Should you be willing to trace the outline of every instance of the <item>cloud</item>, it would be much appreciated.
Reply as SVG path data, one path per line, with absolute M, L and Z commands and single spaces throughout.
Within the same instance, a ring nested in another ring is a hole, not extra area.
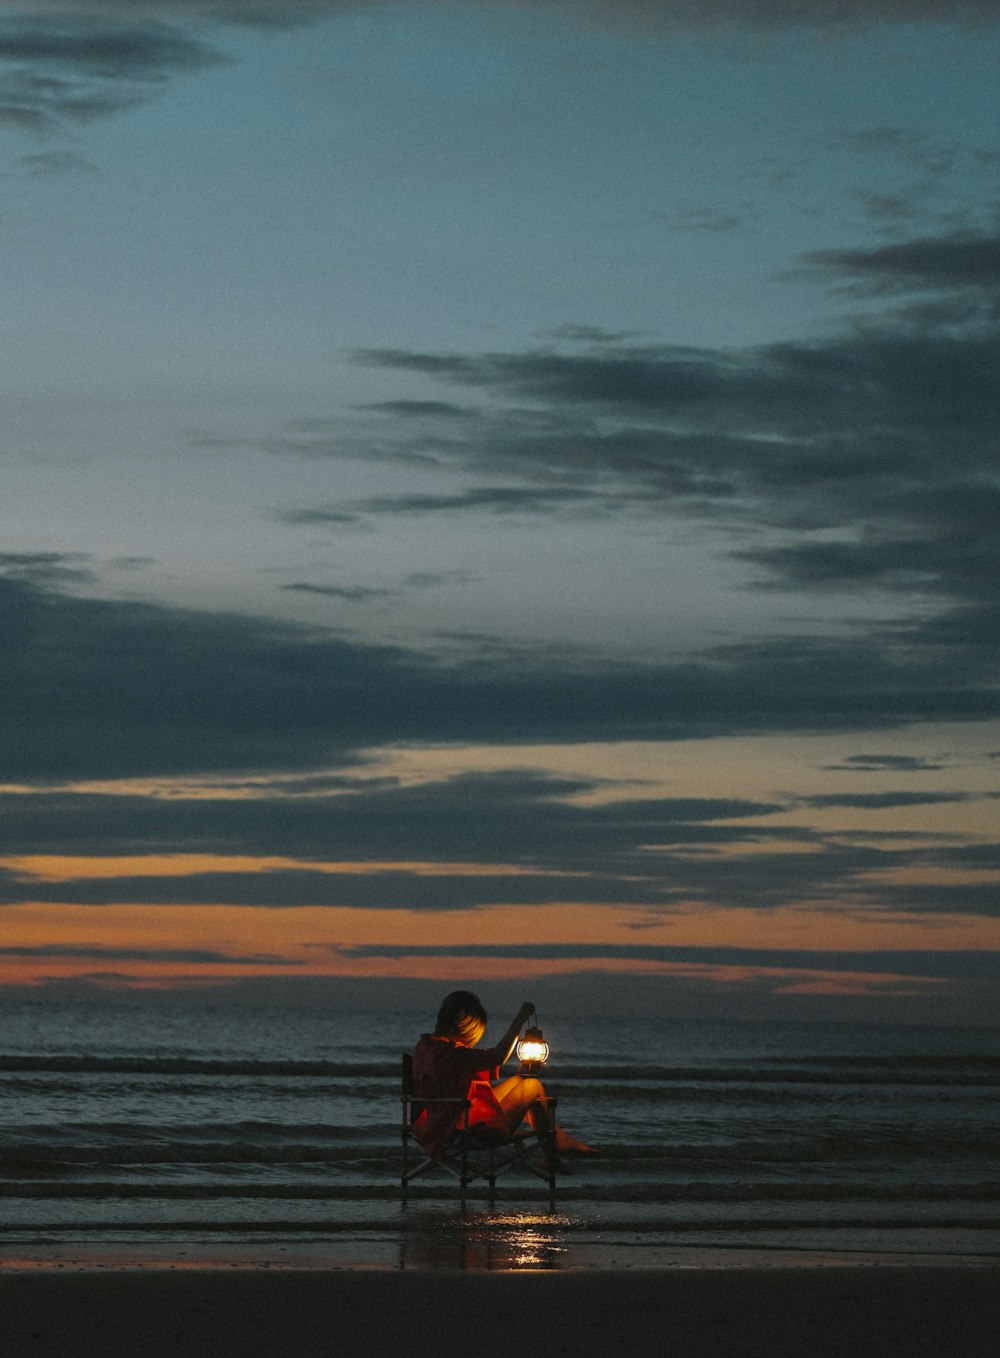
M 151 98 L 171 76 L 221 64 L 226 58 L 193 34 L 153 17 L 140 21 L 137 13 L 118 5 L 77 5 L 75 12 L 42 6 L 0 16 L 0 121 L 24 130 L 43 133 L 125 111 Z
M 642 880 L 593 872 L 560 874 L 458 873 L 452 870 L 438 875 L 405 871 L 335 872 L 267 869 L 242 873 L 211 872 L 164 876 L 85 878 L 54 883 L 21 882 L 12 888 L 0 880 L 0 904 L 9 892 L 9 902 L 55 903 L 97 907 L 117 904 L 164 905 L 229 905 L 266 908 L 323 907 L 425 911 L 468 911 L 496 905 L 545 905 L 563 901 L 643 908 L 665 904 L 665 887 L 659 879 Z
M 572 3 L 574 9 L 588 10 L 603 19 L 652 26 L 700 28 L 722 23 L 755 27 L 887 23 L 993 21 L 998 18 L 995 0 L 759 0 L 750 7 L 739 0 L 582 0 L 552 0 L 553 9 Z M 370 0 L 8 0 L 11 9 L 59 13 L 159 15 L 261 27 L 285 27 L 329 15 L 366 9 Z M 389 0 L 389 6 L 404 7 L 414 0 Z M 534 8 L 540 0 L 521 0 Z
M 585 489 L 569 487 L 482 486 L 455 493 L 435 495 L 415 493 L 403 496 L 382 496 L 349 501 L 335 507 L 293 511 L 278 516 L 285 522 L 297 526 L 341 526 L 358 522 L 361 515 L 419 515 L 474 511 L 500 516 L 527 514 L 546 514 L 566 507 L 583 508 L 602 505 L 604 497 Z
M 0 946 L 0 957 L 22 959 L 121 962 L 135 962 L 164 964 L 241 966 L 245 965 L 295 967 L 303 964 L 272 954 L 255 954 L 239 955 L 201 949 L 150 949 L 108 946 L 97 944 L 53 944 L 32 946 Z
M 963 539 L 946 538 L 942 530 L 945 522 L 955 523 L 964 516 L 960 505 L 948 505 L 948 491 L 943 489 L 935 535 L 898 540 L 805 544 L 786 547 L 760 548 L 732 553 L 738 559 L 767 566 L 774 576 L 769 582 L 770 587 L 795 587 L 842 592 L 846 589 L 875 587 L 905 593 L 920 591 L 931 594 L 978 596 L 990 597 L 994 548 L 984 521 L 982 533 L 973 531 Z M 983 485 L 980 507 L 984 520 L 993 512 L 1000 514 L 1000 491 Z
M 803 804 L 819 808 L 830 807 L 876 810 L 928 805 L 939 805 L 986 800 L 991 800 L 1000 795 L 991 793 L 937 792 L 918 792 L 893 791 L 881 793 L 830 794 L 803 798 Z
M 747 587 L 803 591 L 873 591 L 938 600 L 942 611 L 933 618 L 925 611 L 909 636 L 920 647 L 965 651 L 965 663 L 994 664 L 1000 620 L 994 585 L 1000 569 L 1000 494 L 995 437 L 1000 410 L 1000 235 L 966 231 L 867 249 L 815 252 L 804 257 L 804 277 L 842 282 L 876 307 L 829 336 L 738 351 L 596 340 L 586 348 L 559 346 L 509 352 L 440 353 L 395 349 L 359 351 L 354 360 L 365 366 L 478 395 L 478 421 L 457 437 L 385 406 L 366 430 L 344 435 L 358 458 L 422 460 L 444 475 L 481 478 L 479 487 L 344 506 L 353 513 L 484 513 L 520 506 L 544 518 L 585 512 L 699 521 L 717 529 L 729 556 L 759 568 Z
M 927 136 L 912 129 L 882 125 L 859 131 L 837 131 L 820 143 L 823 151 L 840 159 L 842 168 L 866 170 L 865 159 L 871 160 L 869 181 L 852 192 L 868 219 L 875 222 L 884 234 L 898 235 L 905 226 L 921 223 L 951 232 L 958 243 L 962 238 L 956 229 L 961 222 L 966 228 L 989 221 L 988 205 L 983 203 L 982 187 L 995 172 L 1000 153 L 984 147 Z M 815 259 L 820 268 L 827 252 L 820 252 Z M 854 167 L 844 164 L 845 155 L 854 158 Z M 836 268 L 836 258 L 827 261 Z
M 127 18 L 147 22 L 152 19 L 193 21 L 210 25 L 233 24 L 266 28 L 280 28 L 302 23 L 328 13 L 363 9 L 368 0 L 5 0 L 5 9 L 17 14 L 25 14 L 44 22 L 64 19 L 72 15 L 89 21 Z
M 93 584 L 96 577 L 90 565 L 90 556 L 79 553 L 41 552 L 13 553 L 0 553 L 0 577 L 12 581 L 22 581 L 43 589 L 65 585 Z
M 964 232 L 896 243 L 873 249 L 840 249 L 809 252 L 803 258 L 805 264 L 832 276 L 851 280 L 857 290 L 876 294 L 927 289 L 984 288 L 991 293 L 1000 292 L 1000 235 Z
M 354 603 L 367 602 L 375 598 L 388 597 L 393 592 L 385 589 L 358 586 L 342 587 L 321 585 L 307 582 L 293 582 L 280 587 L 283 591 L 298 592 L 323 596 Z
M 283 591 L 325 597 L 349 603 L 368 603 L 378 599 L 398 597 L 408 590 L 427 590 L 466 585 L 478 578 L 465 571 L 455 570 L 438 572 L 413 572 L 406 576 L 394 588 L 363 586 L 339 586 L 303 581 L 292 582 L 278 587 Z M 318 513 L 317 526 L 343 526 L 343 516 L 334 510 L 332 522 L 320 511 L 301 511 Z M 420 509 L 413 509 L 413 513 L 419 513 Z M 293 521 L 298 522 L 297 516 Z
M 485 864 L 477 875 L 492 878 L 491 864 L 517 865 L 527 875 L 546 871 L 562 876 L 619 870 L 661 877 L 658 846 L 693 847 L 754 843 L 769 836 L 765 828 L 737 823 L 785 809 L 781 803 L 688 798 L 626 799 L 596 806 L 582 805 L 575 799 L 600 789 L 598 782 L 547 777 L 531 771 L 507 770 L 489 774 L 465 774 L 412 786 L 381 779 L 305 782 L 297 795 L 289 795 L 283 778 L 273 793 L 265 782 L 252 796 L 244 785 L 227 792 L 168 796 L 52 790 L 30 794 L 0 793 L 0 854 L 43 855 L 53 852 L 102 856 L 190 852 L 255 855 L 313 861 Z M 7 872 L 2 889 L 7 898 L 62 886 L 32 874 Z M 288 870 L 287 882 L 298 892 L 320 886 L 325 896 L 337 889 L 337 882 L 308 883 L 306 870 Z M 197 898 L 228 885 L 223 875 L 212 874 Z M 232 878 L 229 889 L 242 892 L 248 884 Z M 795 833 L 784 825 L 776 833 L 785 841 Z M 90 890 L 84 881 L 66 890 Z
M 876 753 L 868 753 L 848 756 L 839 764 L 825 765 L 826 769 L 868 773 L 888 771 L 898 773 L 938 771 L 946 767 L 943 763 L 929 760 L 922 756 L 900 755 Z
M 0 659 L 0 743 L 7 780 L 49 781 L 134 775 L 326 769 L 363 751 L 404 741 L 533 743 L 639 739 L 666 740 L 748 733 L 889 728 L 926 720 L 976 720 L 1000 715 L 994 670 L 971 660 L 963 671 L 953 650 L 939 658 L 864 642 L 806 639 L 727 646 L 679 664 L 641 664 L 535 649 L 459 659 L 347 640 L 311 627 L 137 602 L 73 597 L 52 587 L 60 563 L 31 557 L 0 580 L 0 629 L 6 641 Z
M 789 342 L 742 352 L 656 346 L 612 348 L 587 354 L 546 351 L 453 355 L 391 350 L 361 350 L 355 359 L 365 366 L 416 374 L 540 407 L 551 419 L 528 422 L 525 410 L 512 426 L 506 465 L 573 467 L 553 416 L 575 417 L 590 436 L 574 463 L 579 474 L 595 468 L 638 481 L 654 493 L 673 462 L 714 462 L 713 479 L 692 481 L 693 490 L 725 498 L 737 489 L 771 495 L 780 480 L 795 495 L 822 483 L 825 493 L 864 478 L 878 488 L 878 478 L 912 470 L 928 476 L 926 439 L 917 437 L 929 427 L 941 438 L 955 426 L 976 434 L 988 429 L 997 412 L 996 388 L 986 382 L 997 353 L 995 334 L 914 335 L 890 323 L 823 341 Z M 958 467 L 987 460 L 988 449 L 974 443 Z
M 939 916 L 952 915 L 974 915 L 990 918 L 1000 918 L 1000 883 L 992 880 L 952 884 L 916 884 L 885 886 L 878 893 L 887 910 L 899 909 L 909 913 Z
M 165 70 L 214 64 L 221 59 L 174 28 L 150 24 L 143 26 L 104 26 L 91 23 L 72 23 L 51 18 L 44 23 L 8 20 L 0 32 L 0 60 L 28 63 L 35 62 L 54 67 L 67 67 L 108 79 L 136 76 L 148 71 L 158 76 Z
M 638 332 L 628 331 L 610 331 L 604 328 L 591 325 L 574 323 L 565 323 L 540 333 L 543 340 L 554 340 L 562 343 L 606 346 L 641 337 Z
M 448 420 L 469 418 L 473 413 L 458 405 L 448 402 L 423 400 L 396 400 L 368 403 L 357 407 L 361 410 L 407 417 Z
M 362 523 L 361 515 L 353 510 L 339 507 L 328 507 L 293 510 L 275 513 L 275 518 L 279 521 L 294 526 L 314 527 L 355 528 Z
M 431 957 L 496 958 L 543 961 L 608 961 L 673 964 L 719 968 L 787 969 L 800 971 L 878 973 L 921 979 L 1000 980 L 1000 952 L 963 951 L 937 952 L 931 950 L 853 951 L 652 945 L 559 944 L 467 945 L 358 945 L 334 950 L 345 957 L 371 959 L 427 958 Z
M 228 29 L 280 30 L 367 9 L 369 0 L 6 0 L 0 22 L 0 62 L 11 69 L 0 77 L 0 123 L 28 133 L 48 134 L 84 121 L 124 112 L 148 100 L 178 75 L 203 69 L 227 60 L 219 47 Z M 788 28 L 834 30 L 877 24 L 947 24 L 994 23 L 1000 17 L 995 0 L 768 0 L 748 6 L 740 0 L 583 0 L 550 0 L 553 12 L 563 10 L 575 24 L 585 17 L 602 26 L 625 27 L 651 36 L 686 31 L 731 31 L 733 27 L 779 30 Z M 390 0 L 385 13 L 413 4 L 413 0 Z
M 25 865 L 0 868 L 0 904 L 47 903 L 88 906 L 225 904 L 276 909 L 301 906 L 424 911 L 465 911 L 497 905 L 596 904 L 630 909 L 648 920 L 699 904 L 743 910 L 812 905 L 853 914 L 996 915 L 1000 845 L 902 833 L 896 823 L 879 836 L 877 820 L 863 833 L 821 831 L 789 820 L 787 802 L 673 797 L 636 798 L 617 786 L 512 769 L 409 784 L 380 779 L 334 780 L 330 788 L 307 781 L 295 796 L 266 786 L 175 796 L 60 791 L 0 794 L 0 854 L 13 858 L 65 856 L 65 878 Z M 184 852 L 264 860 L 241 869 L 137 872 L 126 860 L 118 872 L 72 877 L 73 855 L 114 858 Z M 819 805 L 880 810 L 923 804 L 900 793 L 894 797 L 820 799 Z M 926 890 L 909 886 L 930 872 L 952 876 L 955 883 Z

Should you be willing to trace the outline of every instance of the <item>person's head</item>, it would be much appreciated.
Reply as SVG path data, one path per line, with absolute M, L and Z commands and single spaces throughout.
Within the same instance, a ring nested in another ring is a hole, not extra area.
M 471 1047 L 477 1044 L 485 1032 L 487 1015 L 477 996 L 471 992 L 459 990 L 447 995 L 441 1005 L 435 1029 L 435 1036 L 451 1038 L 465 1046 Z

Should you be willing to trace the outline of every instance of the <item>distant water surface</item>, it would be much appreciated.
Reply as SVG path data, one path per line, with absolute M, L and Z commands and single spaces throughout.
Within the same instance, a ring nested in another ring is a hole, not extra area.
M 493 1206 L 478 1189 L 461 1213 L 453 1180 L 434 1174 L 415 1181 L 404 1209 L 399 1194 L 399 1055 L 428 1024 L 411 1014 L 339 1014 L 310 1009 L 264 1008 L 250 1012 L 170 999 L 56 1000 L 41 996 L 0 1002 L 0 1256 L 55 1242 L 116 1246 L 251 1244 L 261 1253 L 319 1240 L 392 1243 L 412 1260 L 435 1263 L 455 1248 L 482 1252 L 526 1234 L 544 1243 L 544 1266 L 558 1266 L 560 1251 L 575 1245 L 679 1246 L 1000 1255 L 1000 1055 L 993 1031 L 846 1026 L 697 1024 L 685 1022 L 542 1018 L 553 1051 L 545 1082 L 559 1100 L 561 1120 L 602 1151 L 560 1182 L 553 1212 L 544 1184 L 529 1178 L 502 1180 Z

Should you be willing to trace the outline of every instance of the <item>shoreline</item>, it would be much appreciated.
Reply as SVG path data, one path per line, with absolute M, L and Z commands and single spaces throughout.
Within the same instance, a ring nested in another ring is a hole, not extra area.
M 634 1245 L 600 1242 L 551 1244 L 528 1233 L 510 1240 L 441 1238 L 436 1240 L 270 1242 L 267 1248 L 249 1243 L 103 1244 L 75 1242 L 0 1245 L 0 1276 L 19 1273 L 154 1272 L 159 1271 L 357 1273 L 514 1273 L 593 1274 L 629 1272 L 850 1269 L 1000 1270 L 1000 1255 L 994 1253 L 914 1251 L 863 1248 L 851 1249 L 776 1246 L 694 1245 Z

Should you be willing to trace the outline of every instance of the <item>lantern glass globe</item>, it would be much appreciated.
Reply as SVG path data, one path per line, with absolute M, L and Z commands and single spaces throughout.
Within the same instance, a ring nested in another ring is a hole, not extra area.
M 517 1045 L 517 1052 L 518 1058 L 522 1063 L 533 1066 L 539 1066 L 547 1060 L 549 1053 L 549 1047 L 539 1028 L 527 1028 Z

